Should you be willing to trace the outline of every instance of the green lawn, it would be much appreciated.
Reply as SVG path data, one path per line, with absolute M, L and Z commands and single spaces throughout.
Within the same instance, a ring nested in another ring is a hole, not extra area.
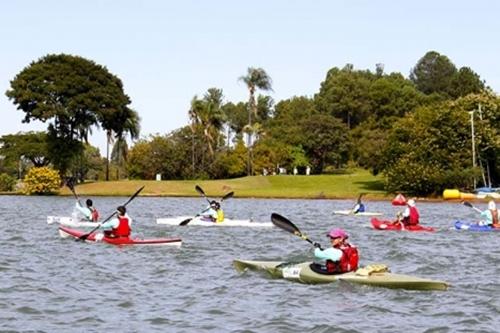
M 349 174 L 329 175 L 296 175 L 256 176 L 222 180 L 176 181 L 149 181 L 133 180 L 87 183 L 77 186 L 76 190 L 79 195 L 98 196 L 107 196 L 111 195 L 126 196 L 133 194 L 139 187 L 146 185 L 141 194 L 143 196 L 196 196 L 200 195 L 194 189 L 195 185 L 200 185 L 208 196 L 221 196 L 230 191 L 234 191 L 236 197 L 279 198 L 355 198 L 361 193 L 366 193 L 365 198 L 383 198 L 388 197 L 383 189 L 383 179 L 379 176 L 375 177 L 365 170 L 356 170 Z M 65 188 L 61 190 L 61 195 L 71 195 L 69 189 Z

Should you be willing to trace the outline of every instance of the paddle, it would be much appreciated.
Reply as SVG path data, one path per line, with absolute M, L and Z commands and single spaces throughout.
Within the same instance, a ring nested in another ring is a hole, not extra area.
M 278 227 L 301 238 L 302 239 L 307 241 L 311 244 L 314 245 L 318 243 L 313 242 L 309 237 L 301 232 L 291 221 L 284 217 L 276 213 L 272 213 L 271 218 L 272 223 Z M 320 245 L 319 247 L 322 251 L 323 250 Z
M 76 240 L 80 240 L 84 241 L 85 240 L 93 233 L 98 229 L 100 228 L 102 224 L 108 221 L 114 216 L 116 215 L 116 211 L 113 213 L 100 223 L 99 223 L 97 227 L 92 230 L 88 233 L 83 235 L 76 239 Z M 142 191 L 145 186 L 142 186 L 142 187 L 138 189 L 128 201 L 124 204 L 123 203 L 124 208 L 128 204 Z
M 482 213 L 482 211 L 476 207 L 474 206 L 470 203 L 466 201 L 463 201 L 462 204 L 475 210 L 480 213 Z
M 181 226 L 185 226 L 195 218 L 199 216 L 203 213 L 210 209 L 210 207 L 209 207 L 198 214 L 193 217 L 182 221 L 179 225 Z M 204 196 L 209 203 L 210 205 L 210 201 L 206 196 L 203 190 L 197 184 L 195 188 L 197 192 L 198 192 L 203 196 Z M 222 202 L 230 198 L 234 195 L 234 192 L 229 192 L 221 198 L 220 202 Z
M 79 198 L 75 191 L 73 181 L 69 180 L 66 183 L 67 186 L 73 194 L 75 198 L 81 207 L 81 203 Z

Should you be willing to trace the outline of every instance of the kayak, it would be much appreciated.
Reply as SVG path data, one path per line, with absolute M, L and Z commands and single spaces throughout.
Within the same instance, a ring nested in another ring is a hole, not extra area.
M 145 239 L 125 237 L 113 238 L 104 236 L 101 240 L 97 240 L 96 235 L 101 231 L 96 231 L 91 234 L 86 238 L 85 242 L 102 242 L 114 245 L 130 245 L 153 246 L 175 246 L 180 247 L 182 243 L 181 238 L 167 238 L 149 239 Z M 59 226 L 59 233 L 62 238 L 66 238 L 71 237 L 76 239 L 84 235 L 88 232 L 73 229 L 63 226 Z
M 47 216 L 47 224 L 51 224 L 56 223 L 66 226 L 80 228 L 78 227 L 89 228 L 93 228 L 97 226 L 96 222 L 83 221 L 67 216 Z
M 393 224 L 393 222 L 392 221 L 384 220 L 380 220 L 376 218 L 372 218 L 371 223 L 374 229 L 381 230 L 386 230 L 409 231 L 424 231 L 433 232 L 436 230 L 432 227 L 426 227 L 419 224 L 410 226 L 405 226 L 404 227 L 402 223 Z
M 339 211 L 334 211 L 334 215 L 343 215 L 362 216 L 380 216 L 384 214 L 377 212 L 360 212 L 353 214 L 351 210 L 337 210 Z
M 223 222 L 214 223 L 214 222 L 203 220 L 199 217 L 185 216 L 178 216 L 180 217 L 164 218 L 159 218 L 156 220 L 157 224 L 176 225 L 180 225 L 180 223 L 188 219 L 193 219 L 186 225 L 205 226 L 226 226 L 249 227 L 271 227 L 274 225 L 270 222 L 254 222 L 250 220 L 235 220 L 226 218 Z
M 455 221 L 455 229 L 460 230 L 465 230 L 481 232 L 498 231 L 500 231 L 500 228 L 495 228 L 490 226 L 484 225 L 480 225 L 476 223 L 467 223 L 459 221 Z
M 242 272 L 248 269 L 266 272 L 275 278 L 282 278 L 300 283 L 313 284 L 328 283 L 336 281 L 346 281 L 352 283 L 397 289 L 420 290 L 445 290 L 449 287 L 446 282 L 421 278 L 408 275 L 390 273 L 388 267 L 383 264 L 375 264 L 369 265 L 352 272 L 331 275 L 321 274 L 314 271 L 310 268 L 311 262 L 295 263 L 291 263 L 275 261 L 258 261 L 234 260 L 233 265 L 237 271 Z

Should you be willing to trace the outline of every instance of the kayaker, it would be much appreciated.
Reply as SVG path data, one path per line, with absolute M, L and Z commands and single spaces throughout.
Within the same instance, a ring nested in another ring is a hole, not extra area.
M 125 237 L 129 237 L 131 233 L 131 228 L 132 220 L 126 212 L 126 207 L 122 206 L 117 206 L 117 216 L 109 221 L 101 224 L 100 228 L 104 231 L 104 236 L 112 238 Z
M 358 199 L 358 201 L 354 207 L 353 206 L 352 213 L 355 214 L 362 212 L 365 212 L 365 206 L 362 202 L 361 199 Z
M 419 224 L 419 212 L 416 206 L 416 203 L 414 198 L 407 200 L 407 206 L 403 212 L 402 217 L 402 223 L 406 226 L 410 226 Z
M 77 211 L 83 215 L 84 219 L 93 222 L 97 222 L 99 218 L 99 213 L 97 209 L 93 206 L 93 203 L 91 199 L 87 199 L 86 201 L 86 205 L 87 206 L 83 207 L 78 200 L 75 207 Z
M 356 270 L 358 266 L 359 255 L 356 247 L 347 242 L 348 236 L 344 230 L 340 229 L 332 229 L 327 233 L 327 237 L 329 237 L 331 242 L 331 246 L 325 250 L 321 249 L 321 244 L 314 242 L 314 250 L 315 262 L 311 265 L 311 269 L 316 272 L 322 274 L 338 274 Z
M 490 200 L 488 203 L 488 208 L 485 210 L 481 212 L 481 217 L 485 219 L 485 220 L 480 222 L 481 225 L 487 225 L 496 228 L 500 228 L 499 217 L 499 212 L 494 201 Z
M 203 220 L 207 220 L 212 222 L 219 223 L 224 221 L 224 213 L 222 209 L 221 208 L 220 203 L 214 200 L 212 200 L 207 208 L 202 212 L 201 216 Z

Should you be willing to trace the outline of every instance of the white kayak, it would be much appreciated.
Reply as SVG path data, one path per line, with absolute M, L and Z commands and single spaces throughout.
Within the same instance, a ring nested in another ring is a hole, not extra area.
M 73 217 L 69 216 L 47 216 L 47 222 L 48 224 L 52 224 L 56 223 L 64 226 L 80 228 L 93 228 L 97 226 L 97 222 L 82 221 Z
M 178 216 L 180 217 L 160 218 L 156 219 L 157 224 L 174 225 L 180 225 L 181 222 L 191 219 L 187 225 L 200 226 L 224 226 L 247 227 L 271 227 L 274 225 L 270 222 L 254 222 L 250 220 L 239 220 L 226 218 L 223 222 L 214 223 L 214 222 L 204 220 L 199 217 L 185 216 Z
M 334 215 L 343 215 L 362 216 L 379 216 L 383 215 L 382 213 L 378 212 L 360 212 L 353 214 L 351 210 L 336 210 L 338 211 L 334 211 Z

